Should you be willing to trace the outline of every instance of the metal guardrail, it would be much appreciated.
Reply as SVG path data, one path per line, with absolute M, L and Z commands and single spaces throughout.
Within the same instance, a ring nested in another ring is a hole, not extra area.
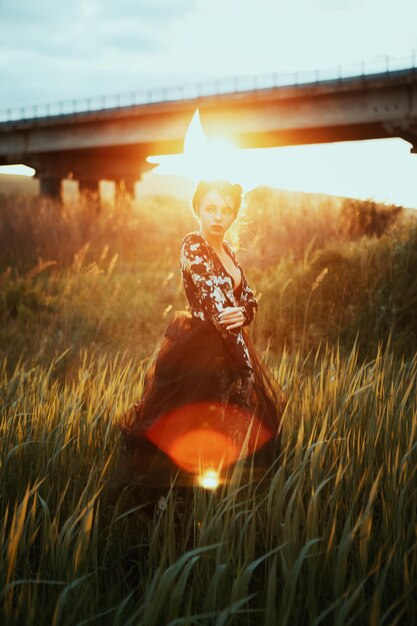
M 410 56 L 399 58 L 384 55 L 381 59 L 368 62 L 363 61 L 353 65 L 303 71 L 280 73 L 273 73 L 228 77 L 186 84 L 107 95 L 66 100 L 50 103 L 11 107 L 0 110 L 0 122 L 9 122 L 101 111 L 131 106 L 201 98 L 206 96 L 221 95 L 287 86 L 314 84 L 337 80 L 341 81 L 357 77 L 370 77 L 376 75 L 390 74 L 402 70 L 416 70 L 417 53 L 415 49 Z

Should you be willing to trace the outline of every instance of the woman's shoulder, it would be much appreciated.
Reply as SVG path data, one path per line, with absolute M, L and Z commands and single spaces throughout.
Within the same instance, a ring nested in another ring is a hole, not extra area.
M 196 242 L 200 243 L 207 244 L 206 240 L 203 234 L 199 231 L 191 231 L 184 236 L 181 242 L 181 247 L 183 243 L 192 243 Z M 235 248 L 228 240 L 224 239 L 223 241 L 232 252 L 236 252 Z
M 232 252 L 232 254 L 235 254 L 236 250 L 236 248 L 226 239 L 224 239 L 224 243 L 225 243 L 228 249 L 228 250 Z
M 197 248 L 206 244 L 205 240 L 203 235 L 198 231 L 191 231 L 184 236 L 182 240 L 180 245 L 181 249 L 188 248 L 194 244 L 197 244 Z
M 198 231 L 193 231 L 186 234 L 181 241 L 180 250 L 180 266 L 183 270 L 186 269 L 190 270 L 193 265 L 208 261 L 209 257 L 209 251 L 204 238 Z
M 238 264 L 239 264 L 239 262 L 236 253 L 237 252 L 237 248 L 231 244 L 228 240 L 224 239 L 224 243 L 226 244 L 227 248 L 235 262 Z
M 197 253 L 206 255 L 211 256 L 211 248 L 208 244 L 203 234 L 199 231 L 191 231 L 184 236 L 181 242 L 180 247 L 181 251 L 187 253 Z M 224 239 L 224 242 L 228 250 L 233 258 L 237 263 L 236 250 L 235 248 L 228 240 Z

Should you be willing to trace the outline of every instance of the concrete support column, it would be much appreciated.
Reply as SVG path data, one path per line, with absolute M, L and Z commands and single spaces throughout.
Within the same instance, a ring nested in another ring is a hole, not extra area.
M 117 180 L 116 183 L 115 193 L 116 199 L 126 194 L 130 195 L 133 200 L 135 197 L 135 179 L 125 179 L 123 180 Z
M 102 201 L 100 192 L 99 179 L 97 178 L 78 178 L 79 199 L 81 200 L 81 193 L 84 199 L 91 204 L 97 214 L 99 214 L 101 210 L 101 205 Z
M 135 198 L 135 185 L 136 181 L 133 179 L 128 179 L 124 181 L 126 192 L 130 194 L 133 197 L 131 198 Z
M 84 179 L 79 179 L 79 190 L 80 192 L 87 191 L 93 193 L 98 193 L 99 191 L 99 180 L 97 179 L 90 178 L 86 178 Z
M 44 177 L 40 176 L 40 195 L 55 199 L 61 200 L 61 179 L 58 177 Z

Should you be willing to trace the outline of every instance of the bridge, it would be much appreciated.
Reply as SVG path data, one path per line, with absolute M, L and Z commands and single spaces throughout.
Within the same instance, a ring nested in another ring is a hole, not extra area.
M 182 152 L 184 138 L 195 109 L 199 107 L 201 121 L 208 138 L 222 137 L 230 140 L 239 148 L 266 147 L 396 137 L 400 137 L 411 143 L 410 152 L 417 153 L 417 78 L 416 59 L 414 54 L 409 63 L 399 67 L 390 65 L 388 56 L 385 67 L 370 72 L 365 66 L 344 72 L 342 67 L 333 72 L 318 70 L 312 73 L 274 74 L 209 81 L 157 90 L 34 106 L 0 111 L 0 165 L 23 163 L 34 168 L 39 179 L 41 194 L 59 198 L 62 179 L 69 177 L 79 180 L 80 189 L 98 190 L 99 180 L 115 180 L 133 194 L 134 182 L 155 166 L 146 161 L 146 156 L 158 154 L 173 154 Z

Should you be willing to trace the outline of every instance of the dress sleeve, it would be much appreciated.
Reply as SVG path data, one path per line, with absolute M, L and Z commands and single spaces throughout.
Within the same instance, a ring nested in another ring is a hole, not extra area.
M 229 351 L 237 360 L 242 367 L 252 369 L 249 355 L 240 329 L 231 329 L 227 330 L 225 325 L 221 323 L 218 316 L 220 312 L 230 305 L 224 293 L 215 280 L 215 274 L 209 254 L 205 245 L 202 241 L 187 238 L 182 241 L 180 257 L 180 266 L 182 274 L 190 279 L 195 286 L 198 299 L 205 313 L 222 337 Z
M 245 279 L 242 288 L 240 299 L 242 311 L 245 317 L 245 322 L 244 320 L 243 326 L 247 326 L 253 321 L 255 314 L 258 310 L 259 306 L 257 301 L 251 288 Z
M 234 260 L 241 270 L 242 274 L 242 288 L 239 300 L 240 300 L 240 307 L 244 315 L 245 320 L 242 326 L 247 326 L 253 321 L 255 314 L 258 310 L 258 302 L 254 295 L 254 293 L 251 288 L 247 281 L 243 270 L 240 265 L 233 249 L 230 244 L 226 242 L 230 253 Z
M 227 305 L 224 293 L 221 290 L 214 279 L 214 272 L 211 261 L 207 252 L 206 248 L 202 242 L 189 239 L 185 239 L 182 244 L 180 258 L 180 265 L 182 273 L 188 275 L 195 287 L 199 303 L 204 310 L 209 319 L 220 332 L 224 332 L 226 329 L 220 322 L 218 315 Z

